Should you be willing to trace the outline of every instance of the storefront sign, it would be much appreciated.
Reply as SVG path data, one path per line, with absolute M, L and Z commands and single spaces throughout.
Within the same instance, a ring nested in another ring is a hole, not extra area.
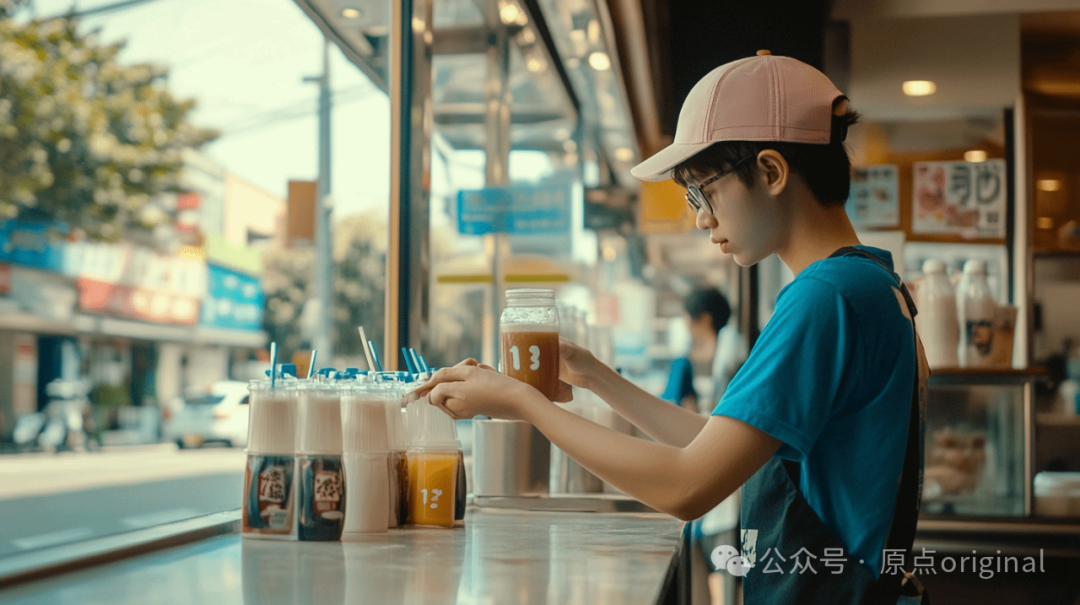
M 79 278 L 76 282 L 79 293 L 79 307 L 86 312 L 107 314 L 153 322 L 189 325 L 196 323 L 199 313 L 199 298 L 117 284 L 108 283 L 86 278 Z
M 36 223 L 11 220 L 0 223 L 0 261 L 57 272 L 62 270 L 64 260 L 62 226 L 56 223 Z
M 850 193 L 846 206 L 847 213 L 855 229 L 865 228 L 899 227 L 898 170 L 897 165 L 875 165 L 853 170 Z
M 919 234 L 955 234 L 965 237 L 1004 238 L 1007 185 L 1005 160 L 996 159 L 978 163 L 960 162 L 921 162 L 914 165 L 914 194 L 912 232 Z
M 212 264 L 209 267 L 209 277 L 208 292 L 202 303 L 200 325 L 231 329 L 257 331 L 261 329 L 263 316 L 263 296 L 260 281 L 256 278 Z
M 65 251 L 64 273 L 72 277 L 125 286 L 198 299 L 206 293 L 206 262 L 197 259 L 159 254 L 149 249 L 126 244 L 79 242 L 68 245 Z
M 574 187 L 568 184 L 560 186 L 490 188 L 477 190 L 459 191 L 457 202 L 458 231 L 463 234 L 478 235 L 493 233 L 526 234 L 553 234 L 568 233 L 571 227 L 571 210 Z

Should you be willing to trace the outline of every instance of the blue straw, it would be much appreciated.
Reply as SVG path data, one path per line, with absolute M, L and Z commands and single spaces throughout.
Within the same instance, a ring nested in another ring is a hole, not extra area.
M 423 372 L 430 373 L 431 369 L 426 362 L 423 356 L 417 353 L 418 360 L 422 367 Z
M 275 385 L 277 369 L 276 365 L 277 351 L 277 346 L 276 342 L 271 342 L 271 352 L 270 350 L 271 359 L 270 385 L 272 390 L 274 389 Z
M 412 357 L 416 371 L 417 376 L 425 371 L 422 364 L 420 362 L 419 357 L 415 349 L 411 348 L 410 347 L 409 352 Z
M 403 347 L 401 351 L 410 374 L 416 374 L 417 370 L 414 365 L 410 357 L 409 353 L 407 349 Z
M 374 341 L 368 341 L 368 345 L 376 366 L 375 370 L 382 373 L 383 369 L 373 342 Z
M 315 365 L 317 356 L 317 350 L 312 350 L 307 377 L 309 380 L 313 377 L 315 369 Z

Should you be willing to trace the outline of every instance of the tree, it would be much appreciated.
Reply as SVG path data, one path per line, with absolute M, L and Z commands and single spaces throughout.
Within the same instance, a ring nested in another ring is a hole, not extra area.
M 165 210 L 153 201 L 163 194 L 179 191 L 183 148 L 196 148 L 217 137 L 218 132 L 195 127 L 187 120 L 196 102 L 173 98 L 165 84 L 168 68 L 149 64 L 123 65 L 117 60 L 124 43 L 101 45 L 96 31 L 80 35 L 76 18 L 59 18 L 21 22 L 11 17 L 24 3 L 17 0 L 0 0 L 0 218 L 51 218 L 79 227 L 94 239 L 118 240 L 128 230 L 149 230 L 171 219 Z
M 387 225 L 384 219 L 369 213 L 347 218 L 334 225 L 333 316 L 336 353 L 340 355 L 362 355 L 363 351 L 356 329 L 362 324 L 380 351 L 383 338 Z M 277 342 L 286 359 L 289 353 L 311 347 L 301 330 L 301 314 L 315 293 L 311 278 L 314 271 L 314 250 L 310 248 L 295 248 L 286 250 L 268 250 L 264 255 L 263 291 L 266 302 L 264 326 L 272 341 Z

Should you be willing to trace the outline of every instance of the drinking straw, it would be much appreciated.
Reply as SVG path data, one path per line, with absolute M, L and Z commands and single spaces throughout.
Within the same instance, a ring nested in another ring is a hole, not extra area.
M 367 362 L 370 370 L 375 370 L 376 368 L 372 353 L 372 351 L 369 351 L 368 344 L 370 342 L 367 338 L 363 327 L 359 325 L 358 329 L 364 350 Z
M 420 362 L 418 354 L 414 348 L 410 348 L 409 351 L 414 363 L 413 364 L 416 369 L 416 374 L 418 375 L 422 374 L 425 370 Z
M 277 346 L 276 342 L 272 342 L 270 351 L 271 359 L 270 386 L 272 391 L 274 389 L 277 370 L 276 366 L 277 350 Z
M 422 367 L 423 372 L 430 373 L 431 369 L 426 362 L 423 356 L 417 353 L 418 360 Z
M 377 352 L 374 346 L 374 341 L 367 341 L 371 356 L 374 360 L 374 366 L 377 372 L 382 372 L 383 370 Z
M 403 356 L 405 360 L 406 365 L 410 373 L 415 375 L 419 372 L 415 367 L 412 360 L 411 361 L 409 353 L 406 348 L 402 347 L 401 350 Z
M 307 378 L 310 379 L 313 377 L 315 370 L 315 364 L 317 356 L 317 350 L 312 350 L 308 371 Z

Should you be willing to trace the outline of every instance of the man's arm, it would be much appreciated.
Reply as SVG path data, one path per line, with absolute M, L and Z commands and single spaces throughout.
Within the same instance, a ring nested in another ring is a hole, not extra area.
M 655 443 L 629 436 L 607 429 L 560 408 L 537 393 L 520 408 L 525 411 L 525 419 L 534 425 L 558 447 L 587 469 L 625 493 L 657 509 L 684 520 L 693 520 L 703 515 L 736 490 L 780 448 L 781 441 L 746 423 L 724 416 L 715 416 L 708 420 L 698 417 L 705 424 L 685 446 Z M 667 408 L 693 414 L 661 400 Z M 684 432 L 691 423 L 683 424 Z
M 572 381 L 595 393 L 624 418 L 661 443 L 682 448 L 691 443 L 706 425 L 707 418 L 664 400 L 638 387 L 598 360 L 588 351 L 564 342 L 561 348 L 564 378 L 568 367 L 581 368 L 585 371 L 573 371 Z

